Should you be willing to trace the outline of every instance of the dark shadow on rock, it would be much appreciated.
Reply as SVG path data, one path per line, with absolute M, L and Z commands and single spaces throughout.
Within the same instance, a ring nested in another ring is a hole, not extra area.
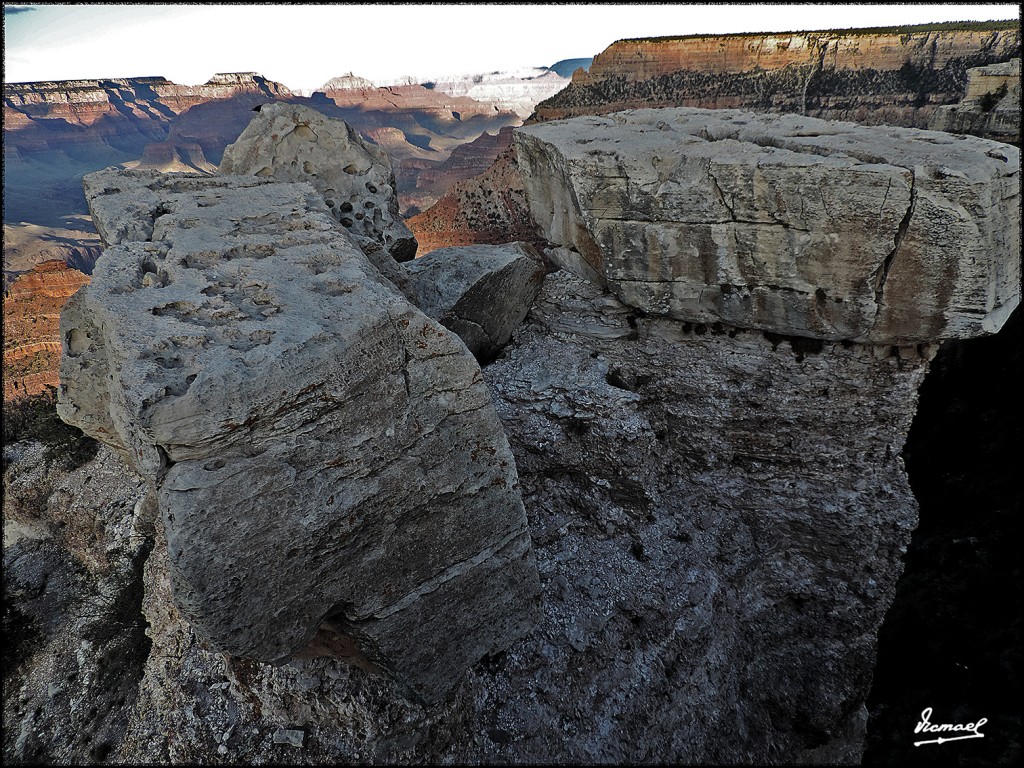
M 1016 764 L 1021 758 L 1022 707 L 1021 678 L 1021 490 L 1018 446 L 1021 440 L 1021 358 L 1022 312 L 1018 309 L 997 336 L 943 344 L 920 391 L 920 404 L 904 453 L 909 479 L 920 506 L 920 524 L 914 534 L 894 603 L 880 632 L 878 663 L 868 704 L 871 715 L 864 764 L 934 764 L 938 761 L 966 765 Z M 972 723 L 985 716 L 984 738 L 914 747 L 913 742 L 927 737 L 913 734 L 924 708 L 932 707 L 931 723 Z

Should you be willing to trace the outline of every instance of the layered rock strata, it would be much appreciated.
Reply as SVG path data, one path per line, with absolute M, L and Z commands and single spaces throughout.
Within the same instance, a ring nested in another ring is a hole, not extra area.
M 1021 60 L 1017 58 L 1007 62 L 969 70 L 967 89 L 963 101 L 955 105 L 945 105 L 938 108 L 928 124 L 930 129 L 962 134 L 969 134 L 1020 145 L 1021 139 Z
M 400 189 L 406 190 L 399 198 L 407 216 L 412 216 L 430 207 L 457 182 L 467 180 L 488 170 L 499 154 L 507 150 L 511 143 L 511 128 L 504 128 L 495 134 L 484 133 L 476 139 L 454 149 L 448 159 L 441 162 L 416 159 L 404 159 L 396 168 L 396 179 Z
M 217 75 L 203 86 L 183 86 L 158 78 L 4 84 L 4 213 L 6 221 L 31 221 L 56 226 L 61 215 L 87 212 L 80 181 L 84 174 L 116 164 L 137 162 L 144 154 L 143 167 L 177 170 L 207 170 L 206 163 L 217 166 L 226 146 L 239 136 L 251 119 L 253 109 L 273 101 L 303 104 L 331 117 L 343 118 L 364 136 L 372 138 L 398 162 L 408 158 L 434 163 L 445 160 L 454 148 L 483 134 L 521 123 L 520 116 L 465 97 L 459 98 L 420 86 L 384 89 L 341 88 L 303 98 L 255 73 Z
M 78 289 L 89 282 L 89 276 L 69 266 L 62 260 L 48 260 L 37 265 L 30 271 L 19 276 L 5 291 L 3 299 L 3 327 L 4 331 L 3 366 L 4 401 L 35 395 L 58 385 L 61 344 L 59 332 L 59 319 L 63 306 Z
M 14 132 L 15 139 L 4 151 L 28 153 L 46 150 L 67 149 L 112 140 L 116 143 L 134 140 L 139 135 L 158 140 L 164 137 L 165 127 L 175 116 L 198 104 L 214 100 L 225 100 L 243 94 L 252 94 L 271 99 L 291 97 L 289 89 L 254 73 L 228 73 L 214 75 L 205 85 L 191 86 L 178 85 L 160 77 L 18 83 L 4 83 L 4 130 Z
M 209 647 L 239 657 L 280 664 L 298 654 L 341 653 L 389 672 L 423 700 L 437 700 L 483 655 L 499 651 L 530 628 L 537 578 L 514 462 L 475 362 L 455 336 L 411 306 L 356 248 L 312 186 L 251 177 L 178 175 L 110 170 L 86 177 L 96 225 L 108 246 L 88 288 L 77 293 L 61 319 L 65 345 L 58 410 L 64 419 L 117 449 L 152 486 L 166 533 L 175 602 Z
M 536 117 L 543 120 L 619 111 L 632 108 L 678 106 L 797 113 L 821 118 L 925 128 L 936 106 L 956 103 L 962 96 L 968 69 L 1020 57 L 1021 37 L 1019 20 L 999 22 L 953 23 L 910 27 L 761 34 L 705 35 L 619 40 L 595 57 L 588 71 L 574 73 L 572 84 L 537 107 Z
M 430 88 L 457 97 L 468 97 L 476 101 L 495 105 L 493 109 L 512 110 L 523 118 L 529 117 L 536 105 L 557 93 L 569 84 L 569 79 L 548 68 L 524 68 L 517 71 L 505 72 L 496 72 L 438 78 L 429 83 Z
M 476 358 L 483 363 L 488 362 L 510 341 L 513 332 L 523 321 L 537 296 L 545 271 L 543 260 L 533 247 L 525 243 L 515 243 L 505 246 L 470 246 L 439 249 L 408 264 L 417 306 L 425 313 L 459 335 Z
M 721 323 L 825 340 L 903 345 L 995 333 L 1020 301 L 1020 196 L 1019 149 L 975 138 L 896 128 L 881 130 L 790 115 L 759 115 L 729 110 L 642 110 L 535 125 L 518 131 L 515 138 L 532 213 L 544 236 L 556 245 L 555 261 L 607 287 L 625 303 L 649 313 L 697 323 Z

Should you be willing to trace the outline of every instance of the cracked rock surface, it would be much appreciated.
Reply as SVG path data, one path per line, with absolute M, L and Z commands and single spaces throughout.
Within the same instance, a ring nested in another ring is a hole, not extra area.
M 159 528 L 143 573 L 145 614 L 153 644 L 125 734 L 114 753 L 120 762 L 199 763 L 222 758 L 233 763 L 513 764 L 758 763 L 857 763 L 864 733 L 864 701 L 873 667 L 877 629 L 891 599 L 917 511 L 899 458 L 927 358 L 864 345 L 774 340 L 760 331 L 699 327 L 673 319 L 645 317 L 581 279 L 558 271 L 546 277 L 526 323 L 500 358 L 483 370 L 518 464 L 540 578 L 540 611 L 533 631 L 471 667 L 444 700 L 430 707 L 406 698 L 396 684 L 338 658 L 300 658 L 279 667 L 212 653 L 180 615 L 171 596 L 173 546 Z M 280 731 L 300 729 L 306 734 L 303 749 L 274 740 Z
M 329 646 L 386 670 L 426 701 L 443 695 L 468 666 L 524 633 L 531 623 L 537 578 L 515 465 L 475 360 L 451 333 L 416 309 L 378 273 L 335 222 L 321 198 L 309 185 L 235 176 L 207 177 L 107 170 L 86 178 L 95 218 L 109 246 L 97 264 L 91 285 L 76 295 L 61 318 L 65 349 L 58 409 L 63 419 L 116 448 L 153 487 L 164 524 L 175 601 L 210 647 L 237 657 L 276 663 Z
M 982 139 L 900 128 L 876 128 L 796 116 L 679 108 L 638 110 L 538 124 L 519 129 L 514 136 L 532 214 L 545 237 L 560 247 L 552 256 L 568 269 L 607 286 L 625 303 L 650 313 L 698 323 L 716 322 L 812 338 L 898 345 L 995 333 L 1020 301 L 1020 185 L 1018 148 Z
M 414 285 L 414 301 L 423 311 L 459 335 L 480 362 L 490 361 L 510 340 L 513 332 L 525 318 L 540 288 L 545 270 L 541 257 L 533 247 L 526 243 L 512 243 L 507 245 L 478 245 L 438 249 L 405 265 Z

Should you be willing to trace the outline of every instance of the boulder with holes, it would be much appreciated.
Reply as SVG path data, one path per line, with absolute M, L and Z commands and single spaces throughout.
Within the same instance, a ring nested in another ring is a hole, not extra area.
M 452 333 L 417 309 L 386 281 L 337 226 L 322 198 L 310 185 L 255 177 L 179 175 L 108 170 L 86 178 L 91 207 L 109 248 L 98 262 L 91 284 L 74 296 L 60 319 L 64 348 L 58 409 L 62 418 L 117 449 L 152 486 L 164 522 L 175 601 L 210 648 L 257 661 L 279 663 L 316 648 L 339 648 L 392 675 L 423 701 L 438 700 L 480 658 L 503 648 L 530 628 L 539 584 L 514 460 L 474 359 Z
M 286 103 L 265 104 L 235 142 L 226 148 L 219 169 L 221 173 L 269 177 L 281 181 L 306 181 L 322 194 L 333 217 L 343 225 L 363 247 L 371 242 L 380 245 L 398 262 L 408 261 L 414 257 L 417 245 L 414 236 L 402 221 L 399 212 L 394 173 L 390 160 L 383 150 L 364 141 L 354 129 L 343 121 L 326 117 L 312 108 Z

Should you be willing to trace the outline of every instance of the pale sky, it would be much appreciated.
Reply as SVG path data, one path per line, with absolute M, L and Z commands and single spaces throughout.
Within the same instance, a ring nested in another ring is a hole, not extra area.
M 617 39 L 650 36 L 828 29 L 969 20 L 991 20 L 1019 18 L 1017 4 L 937 5 L 744 5 L 725 3 L 716 5 L 670 4 L 594 5 L 588 4 L 536 5 L 295 5 L 25 5 L 5 4 L 4 82 L 15 82 L 161 75 L 178 84 L 200 84 L 218 72 L 256 71 L 295 90 L 311 91 L 331 78 L 351 72 L 379 82 L 409 76 L 418 81 L 449 74 L 476 73 L 550 65 L 561 59 L 594 56 Z

